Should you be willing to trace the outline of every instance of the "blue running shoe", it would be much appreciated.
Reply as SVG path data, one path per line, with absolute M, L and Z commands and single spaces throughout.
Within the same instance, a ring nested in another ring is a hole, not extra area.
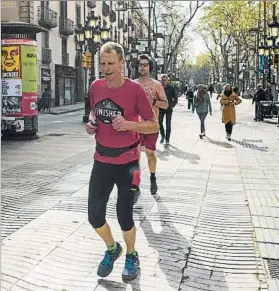
M 120 257 L 122 253 L 122 249 L 121 245 L 117 242 L 116 243 L 116 248 L 114 252 L 109 251 L 107 250 L 103 259 L 100 263 L 98 268 L 97 275 L 101 277 L 105 277 L 109 275 L 112 271 L 114 262 Z
M 139 272 L 139 266 L 140 264 L 137 251 L 132 254 L 130 254 L 126 255 L 125 267 L 124 268 L 122 274 L 122 278 L 123 282 L 131 281 L 137 277 Z

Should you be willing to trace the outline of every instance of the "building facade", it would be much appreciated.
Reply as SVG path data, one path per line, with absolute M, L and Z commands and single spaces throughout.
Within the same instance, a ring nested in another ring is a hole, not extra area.
M 76 26 L 84 26 L 89 12 L 94 11 L 95 15 L 100 17 L 101 26 L 105 24 L 110 28 L 110 39 L 122 44 L 128 53 L 131 48 L 132 42 L 138 35 L 142 35 L 142 28 L 139 21 L 136 21 L 135 10 L 130 8 L 133 5 L 138 6 L 137 1 L 60 1 L 2 0 L 1 5 L 1 21 L 20 21 L 34 24 L 43 28 L 44 32 L 37 34 L 37 40 L 38 84 L 38 96 L 40 97 L 45 88 L 49 88 L 52 97 L 51 106 L 61 106 L 83 101 L 86 93 L 85 82 L 89 76 L 89 72 L 82 69 L 80 52 L 77 51 L 77 45 L 75 33 Z M 96 78 L 100 77 L 99 66 L 99 55 L 97 51 L 95 58 L 95 66 Z M 119 5 L 126 6 L 126 11 L 119 11 Z

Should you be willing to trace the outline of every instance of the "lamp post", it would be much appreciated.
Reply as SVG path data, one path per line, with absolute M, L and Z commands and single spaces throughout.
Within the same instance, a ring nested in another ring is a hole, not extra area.
M 108 40 L 110 28 L 108 28 L 104 22 L 103 27 L 101 27 L 100 21 L 100 17 L 94 15 L 94 11 L 90 11 L 87 17 L 87 20 L 84 27 L 80 26 L 76 29 L 76 37 L 79 47 L 78 49 L 82 52 L 84 47 L 84 54 L 87 50 L 90 52 L 91 58 L 90 76 L 88 90 L 87 94 L 85 94 L 85 109 L 83 117 L 83 122 L 87 122 L 89 117 L 90 110 L 89 95 L 90 87 L 91 83 L 95 80 L 95 63 L 94 58 L 96 53 L 100 47 L 100 45 Z
M 137 68 L 136 64 L 138 56 L 138 53 L 139 51 L 136 44 L 135 43 L 132 45 L 131 54 L 131 66 L 133 69 L 131 73 L 132 77 L 132 78 L 136 78 L 138 76 L 138 72 L 136 70 L 136 66 Z M 133 73 L 134 70 L 134 75 Z
M 245 74 L 246 66 L 244 63 L 242 66 L 242 97 L 243 97 L 245 90 Z

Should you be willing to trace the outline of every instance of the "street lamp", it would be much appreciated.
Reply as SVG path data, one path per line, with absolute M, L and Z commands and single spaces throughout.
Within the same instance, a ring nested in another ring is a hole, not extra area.
M 265 47 L 261 42 L 261 44 L 258 48 L 258 52 L 259 56 L 264 56 L 265 54 Z
M 242 79 L 242 83 L 243 81 L 242 88 L 242 97 L 243 97 L 245 90 L 245 77 L 244 79 L 245 75 L 244 77 L 245 74 L 246 66 L 244 63 L 242 66 L 242 74 L 243 72 Z
M 276 11 L 276 4 L 273 4 L 273 18 L 272 22 L 267 26 L 269 26 L 270 32 L 271 37 L 276 39 L 278 37 L 279 33 L 279 24 L 277 20 Z
M 103 26 L 104 27 L 100 28 L 101 33 L 100 36 L 103 42 L 105 42 L 109 39 L 109 35 L 110 29 L 104 21 Z
M 79 45 L 79 49 L 82 52 L 84 46 L 84 55 L 88 49 L 91 55 L 90 77 L 89 82 L 88 91 L 85 98 L 85 110 L 83 118 L 83 122 L 87 122 L 89 117 L 90 110 L 89 97 L 89 89 L 91 84 L 95 79 L 95 64 L 94 57 L 99 48 L 101 44 L 107 41 L 109 37 L 109 28 L 104 23 L 103 27 L 100 27 L 100 17 L 94 15 L 94 11 L 90 11 L 87 17 L 87 20 L 83 28 L 80 24 L 75 31 L 76 35 L 76 39 Z

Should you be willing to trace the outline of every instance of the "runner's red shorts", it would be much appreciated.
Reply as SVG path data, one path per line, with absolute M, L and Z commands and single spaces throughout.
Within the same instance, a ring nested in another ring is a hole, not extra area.
M 141 145 L 145 147 L 147 149 L 155 151 L 156 149 L 156 145 L 159 133 L 158 131 L 157 133 L 147 134 L 140 134 L 140 139 Z

